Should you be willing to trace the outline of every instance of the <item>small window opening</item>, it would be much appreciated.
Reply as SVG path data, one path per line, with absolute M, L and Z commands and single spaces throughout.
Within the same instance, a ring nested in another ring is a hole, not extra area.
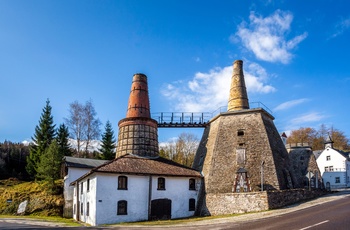
M 340 177 L 335 177 L 335 183 L 340 183 Z
M 125 190 L 129 189 L 127 187 L 127 177 L 125 176 L 119 176 L 118 179 L 118 190 Z
M 244 136 L 244 130 L 238 130 L 237 135 L 238 136 Z
M 89 202 L 87 202 L 86 213 L 87 216 L 89 216 Z
M 165 190 L 165 178 L 160 177 L 159 179 L 158 177 L 158 184 L 157 189 L 160 190 Z
M 127 215 L 127 201 L 123 200 L 119 201 L 118 200 L 117 215 Z
M 196 199 L 193 198 L 189 199 L 189 211 L 195 211 L 195 200 Z
M 189 190 L 196 190 L 195 181 L 196 180 L 192 178 L 190 179 L 189 180 Z

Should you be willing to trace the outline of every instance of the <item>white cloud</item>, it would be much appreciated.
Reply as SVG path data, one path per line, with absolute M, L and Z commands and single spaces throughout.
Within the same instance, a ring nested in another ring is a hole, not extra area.
M 207 111 L 210 112 L 215 110 L 222 106 L 227 105 L 229 95 L 231 79 L 233 71 L 232 66 L 228 66 L 223 68 L 217 67 L 212 69 L 206 73 L 199 72 L 195 74 L 191 80 L 187 82 L 176 82 L 171 84 L 167 84 L 161 92 L 163 96 L 174 102 L 176 110 L 187 112 L 203 112 Z M 263 67 L 255 63 L 248 63 L 247 67 L 244 72 L 246 85 L 248 93 L 269 93 L 275 91 L 275 88 L 265 83 L 268 78 L 268 75 Z
M 200 62 L 201 61 L 200 57 L 195 57 L 194 60 L 196 62 Z
M 308 36 L 306 32 L 293 38 L 290 41 L 286 40 L 286 36 L 290 29 L 290 26 L 294 16 L 288 12 L 277 10 L 270 16 L 265 18 L 258 16 L 252 11 L 249 16 L 250 24 L 243 22 L 238 26 L 238 30 L 235 35 L 231 36 L 232 43 L 237 41 L 236 37 L 239 37 L 245 48 L 253 52 L 258 59 L 271 62 L 280 62 L 285 64 L 289 62 L 293 55 L 289 52 L 298 45 L 303 40 Z
M 274 111 L 286 110 L 303 103 L 309 100 L 305 98 L 303 98 L 301 99 L 293 100 L 285 102 L 281 104 L 274 108 Z
M 335 27 L 336 31 L 331 37 L 332 38 L 334 38 L 338 36 L 343 34 L 346 30 L 350 29 L 350 16 L 349 18 L 341 20 L 341 21 L 337 23 Z
M 326 117 L 325 116 L 317 112 L 313 112 L 305 114 L 304 114 L 291 120 L 291 123 L 295 125 L 300 125 L 312 122 L 316 122 L 321 120 Z

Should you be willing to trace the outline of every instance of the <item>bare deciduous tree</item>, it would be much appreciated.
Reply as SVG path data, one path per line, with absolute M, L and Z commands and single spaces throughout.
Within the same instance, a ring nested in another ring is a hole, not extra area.
M 97 114 L 93 105 L 91 99 L 90 100 L 86 102 L 84 109 L 84 123 L 86 127 L 85 130 L 85 142 L 86 140 L 85 150 L 86 154 L 88 152 L 88 148 L 90 145 L 91 140 L 99 139 L 101 131 L 100 129 L 101 123 L 101 122 L 97 117 L 96 119 Z
M 191 167 L 192 164 L 194 160 L 195 154 L 199 144 L 199 140 L 198 139 L 194 134 L 190 133 L 181 133 L 177 139 L 176 141 L 170 142 L 160 147 L 160 152 L 162 156 L 189 167 Z
M 99 139 L 100 133 L 100 129 L 101 121 L 96 117 L 97 115 L 91 99 L 84 104 L 86 105 L 80 104 L 77 100 L 70 104 L 69 111 L 69 117 L 64 120 L 66 124 L 70 130 L 71 137 L 77 141 L 77 146 L 78 158 L 82 150 L 82 146 L 85 145 L 84 155 L 86 155 L 90 146 L 92 140 Z

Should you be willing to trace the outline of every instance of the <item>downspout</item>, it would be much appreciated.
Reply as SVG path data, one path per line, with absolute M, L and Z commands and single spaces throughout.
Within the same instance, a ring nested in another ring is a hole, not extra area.
M 79 221 L 80 221 L 80 211 L 79 196 L 79 184 L 77 181 L 76 186 L 76 220 Z
M 152 192 L 152 177 L 150 174 L 149 179 L 149 185 L 148 200 L 148 220 L 151 220 L 151 208 Z

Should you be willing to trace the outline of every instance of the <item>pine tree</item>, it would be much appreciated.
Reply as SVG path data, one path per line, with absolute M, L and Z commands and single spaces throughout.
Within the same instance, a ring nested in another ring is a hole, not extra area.
M 102 136 L 102 142 L 101 147 L 99 150 L 102 154 L 101 158 L 105 160 L 111 160 L 115 158 L 115 143 L 116 141 L 114 137 L 114 134 L 111 123 L 108 121 L 107 121 L 104 134 Z
M 30 148 L 30 154 L 27 158 L 27 163 L 26 170 L 31 176 L 35 177 L 37 173 L 37 166 L 40 162 L 41 155 L 46 151 L 53 140 L 54 140 L 56 131 L 55 130 L 55 126 L 53 122 L 53 117 L 51 114 L 52 106 L 51 108 L 49 99 L 47 99 L 46 104 L 44 108 L 40 118 L 39 123 L 35 128 L 35 133 L 32 139 L 34 143 Z
M 55 186 L 55 180 L 59 179 L 60 177 L 60 172 L 62 159 L 63 155 L 60 154 L 59 150 L 59 146 L 56 140 L 53 140 L 48 149 L 46 149 L 42 155 L 40 157 L 40 161 L 38 165 L 37 166 L 37 173 L 36 177 L 40 180 L 44 180 L 48 182 L 49 186 L 52 190 Z
M 65 156 L 72 156 L 72 152 L 70 148 L 69 139 L 69 133 L 68 128 L 65 124 L 61 124 L 58 129 L 57 136 L 56 140 L 59 147 L 59 151 L 60 155 Z

